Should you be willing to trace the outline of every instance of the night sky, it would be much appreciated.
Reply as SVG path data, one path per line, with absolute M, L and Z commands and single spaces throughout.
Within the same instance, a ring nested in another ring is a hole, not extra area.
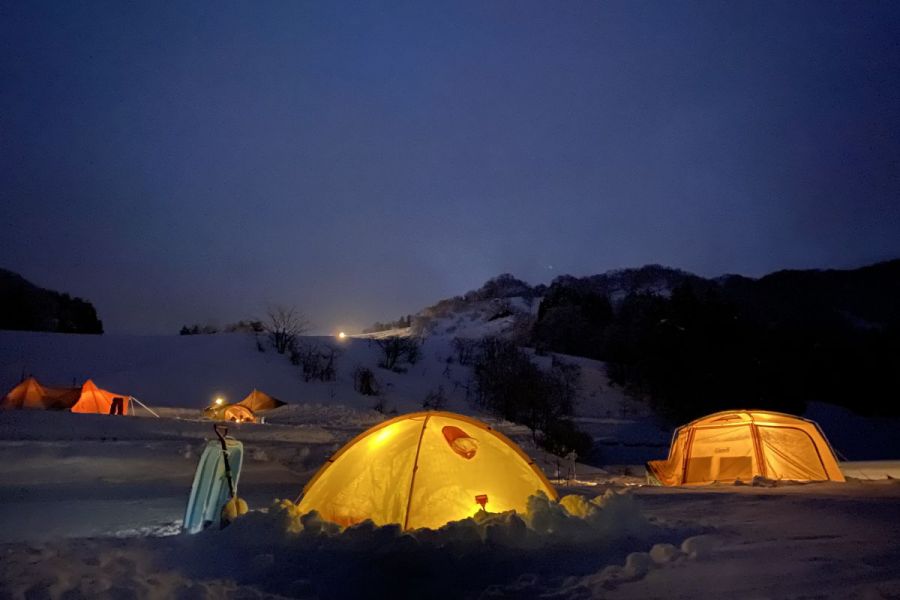
M 120 2 L 3 2 L 0 14 L 0 265 L 40 284 L 94 301 L 108 332 L 175 333 L 183 323 L 226 322 L 263 313 L 268 303 L 294 304 L 307 312 L 320 332 L 361 328 L 477 287 L 490 277 L 507 271 L 535 284 L 565 273 L 583 275 L 656 262 L 710 276 L 731 272 L 755 276 L 782 268 L 854 267 L 900 255 L 900 2 L 454 2 Z

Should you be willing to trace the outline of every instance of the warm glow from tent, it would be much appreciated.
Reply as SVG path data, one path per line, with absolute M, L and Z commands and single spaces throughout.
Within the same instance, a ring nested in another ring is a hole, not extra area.
M 371 447 L 376 447 L 380 446 L 393 436 L 396 431 L 396 427 L 392 426 L 389 426 L 384 428 L 379 432 L 374 435 L 371 442 Z
M 224 399 L 221 397 L 216 397 L 214 402 L 215 402 L 216 405 L 221 405 L 224 403 Z

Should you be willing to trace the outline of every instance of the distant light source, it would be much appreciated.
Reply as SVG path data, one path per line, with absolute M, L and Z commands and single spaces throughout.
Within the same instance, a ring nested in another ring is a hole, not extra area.
M 345 332 L 344 331 L 340 331 L 338 334 L 338 338 L 341 339 L 345 339 L 347 336 Z
M 214 402 L 215 402 L 216 405 L 221 405 L 224 403 L 224 399 L 221 397 L 216 397 Z

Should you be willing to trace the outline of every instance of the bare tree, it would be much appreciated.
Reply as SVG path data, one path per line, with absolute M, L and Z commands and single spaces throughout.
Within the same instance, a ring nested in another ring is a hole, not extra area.
M 295 344 L 296 338 L 306 332 L 309 328 L 309 322 L 305 316 L 294 307 L 288 307 L 277 305 L 267 309 L 267 318 L 264 322 L 263 326 L 277 352 L 283 354 Z
M 452 341 L 453 348 L 456 353 L 458 364 L 465 366 L 469 366 L 473 364 L 479 347 L 480 340 L 456 337 Z
M 414 338 L 394 336 L 384 338 L 375 339 L 375 343 L 379 346 L 383 354 L 382 360 L 378 363 L 380 367 L 391 370 L 401 372 L 400 363 L 407 362 L 414 365 L 418 360 L 420 355 L 420 345 Z
M 321 381 L 333 381 L 336 377 L 336 362 L 341 352 L 331 345 L 313 341 L 303 341 L 292 344 L 289 348 L 290 359 L 293 364 L 301 366 L 303 373 L 304 381 L 308 382 L 315 379 Z
M 357 366 L 353 373 L 354 389 L 361 394 L 371 396 L 378 396 L 380 391 L 378 382 L 374 374 L 370 369 L 361 366 Z M 378 411 L 383 413 L 383 410 Z
M 443 386 L 438 386 L 437 390 L 433 390 L 428 393 L 422 403 L 422 408 L 426 410 L 433 410 L 440 411 L 446 406 L 448 399 L 444 393 Z

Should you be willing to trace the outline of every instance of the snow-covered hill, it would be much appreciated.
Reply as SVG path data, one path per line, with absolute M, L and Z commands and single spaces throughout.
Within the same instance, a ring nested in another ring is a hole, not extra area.
M 79 385 L 89 377 L 103 388 L 135 396 L 151 407 L 179 407 L 167 414 L 193 418 L 217 396 L 236 402 L 256 387 L 290 404 L 266 416 L 270 423 L 308 422 L 311 417 L 309 407 L 322 406 L 319 419 L 331 424 L 352 414 L 348 429 L 361 428 L 357 423 L 371 422 L 375 405 L 386 414 L 419 411 L 429 393 L 440 392 L 447 399 L 445 409 L 495 421 L 472 406 L 473 389 L 471 368 L 454 361 L 453 339 L 459 331 L 442 329 L 423 340 L 420 359 L 401 373 L 377 367 L 382 355 L 375 338 L 303 338 L 302 342 L 326 345 L 339 349 L 335 381 L 304 381 L 301 369 L 269 348 L 259 353 L 255 337 L 244 334 L 226 334 L 183 336 L 92 336 L 0 331 L 0 384 L 5 391 L 19 382 L 23 375 L 33 375 L 50 384 Z M 583 358 L 561 357 L 580 366 L 580 383 L 575 422 L 595 439 L 597 454 L 590 460 L 607 464 L 640 463 L 665 453 L 669 433 L 658 426 L 645 405 L 632 399 L 610 384 L 602 363 Z M 362 395 L 354 389 L 353 372 L 362 366 L 373 371 L 381 394 L 377 397 Z M 480 337 L 499 321 L 469 319 L 467 333 Z M 506 432 L 524 443 L 530 438 L 525 428 L 505 423 Z M 534 361 L 549 369 L 551 356 L 533 356 Z

